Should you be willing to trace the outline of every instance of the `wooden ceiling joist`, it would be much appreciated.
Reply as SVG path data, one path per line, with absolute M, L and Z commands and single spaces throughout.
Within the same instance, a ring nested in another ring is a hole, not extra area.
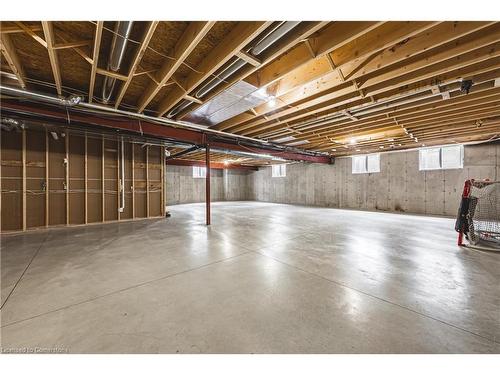
M 146 88 L 144 93 L 137 104 L 138 112 L 143 112 L 144 110 L 164 85 L 173 75 L 180 66 L 205 36 L 213 26 L 216 23 L 211 21 L 209 22 L 191 22 L 177 43 L 175 47 L 172 60 L 168 59 L 155 75 L 155 79 L 157 83 L 153 82 Z
M 142 41 L 137 51 L 128 74 L 127 79 L 123 83 L 121 87 L 118 95 L 115 102 L 115 108 L 119 107 L 124 96 L 134 76 L 141 60 L 151 40 L 158 25 L 159 21 L 153 21 L 149 23 Z
M 404 60 L 413 58 L 429 51 L 434 50 L 443 45 L 461 39 L 465 36 L 483 31 L 478 35 L 492 34 L 494 30 L 491 26 L 495 27 L 497 23 L 491 22 L 481 22 L 461 21 L 459 22 L 444 22 L 437 25 L 400 43 L 394 45 L 385 49 L 373 57 L 357 70 L 352 66 L 346 64 L 343 69 L 347 77 L 351 79 L 356 79 L 360 77 L 400 62 Z
M 396 102 L 389 107 L 382 105 L 373 109 L 370 114 L 361 116 L 360 123 L 367 123 L 381 119 L 383 120 L 396 118 L 411 117 L 418 113 L 430 113 L 444 108 L 451 109 L 462 108 L 471 104 L 488 102 L 491 100 L 495 100 L 500 91 L 487 84 L 482 90 L 466 95 L 458 95 L 450 100 L 444 101 L 437 96 L 431 96 L 421 97 L 420 99 L 402 104 Z M 346 121 L 339 118 L 338 120 L 330 120 L 326 119 L 312 124 L 293 123 L 288 125 L 301 130 L 304 136 L 312 132 L 323 131 L 329 129 L 345 122 Z M 459 87 L 452 93 L 459 92 Z
M 0 39 L 0 45 L 1 51 L 10 68 L 16 77 L 18 82 L 23 89 L 26 89 L 26 83 L 24 70 L 21 64 L 16 51 L 12 44 L 9 34 L 3 34 L 2 32 Z
M 96 75 L 98 67 L 99 52 L 100 48 L 101 41 L 104 22 L 102 21 L 98 21 L 96 26 L 94 38 L 92 57 L 92 63 L 90 79 L 89 87 L 89 91 L 88 102 L 92 103 L 93 99 L 93 95 Z
M 437 79 L 443 83 L 450 81 L 459 79 L 460 77 L 469 76 L 493 69 L 499 66 L 500 61 L 498 57 L 498 51 L 489 51 L 487 48 L 480 51 L 479 55 L 474 57 L 472 65 L 469 61 L 457 61 L 452 59 L 446 63 L 438 64 L 436 66 L 426 68 L 428 74 L 423 74 L 423 77 L 416 73 L 412 73 L 404 75 L 399 78 L 392 78 L 385 82 L 381 82 L 371 87 L 366 88 L 367 92 L 373 95 L 380 95 L 395 89 L 401 90 L 401 92 L 410 91 L 406 88 L 414 85 L 420 88 L 433 86 Z M 268 119 L 260 118 L 252 121 L 239 128 L 239 134 L 252 135 L 273 126 L 263 125 L 279 118 L 282 121 L 290 121 L 305 117 L 310 115 L 324 112 L 338 105 L 346 95 L 351 95 L 352 101 L 359 97 L 353 88 L 345 88 L 340 90 L 335 90 L 328 94 L 320 95 L 306 102 L 288 107 L 267 117 Z M 432 68 L 437 68 L 437 71 L 433 71 Z
M 392 70 L 388 71 L 381 76 L 376 75 L 370 80 L 361 83 L 360 88 L 379 82 L 383 82 L 385 78 L 392 78 L 430 65 L 440 61 L 445 57 L 452 58 L 472 49 L 487 45 L 498 40 L 500 36 L 500 25 L 496 24 L 483 36 L 478 39 L 466 39 L 462 43 L 457 42 L 451 49 L 446 45 L 441 49 L 429 51 L 420 58 L 414 57 L 414 64 L 410 66 L 407 62 L 397 70 Z M 275 112 L 277 108 L 282 107 L 293 106 L 295 102 L 318 94 L 335 86 L 343 83 L 338 73 L 334 71 L 309 83 L 305 83 L 303 91 L 299 87 L 294 94 L 290 93 L 278 99 L 279 105 L 273 107 L 265 103 L 254 109 L 258 114 L 263 115 L 269 112 Z M 243 114 L 234 117 L 214 127 L 219 130 L 224 130 L 237 131 L 247 127 L 237 128 L 233 127 L 248 120 L 255 120 Z M 461 26 L 460 32 L 463 34 L 467 32 L 474 32 L 492 23 L 471 23 Z M 386 58 L 385 65 L 393 63 Z M 427 30 L 429 26 L 422 25 L 420 26 Z M 338 60 L 343 61 L 344 65 L 350 61 L 345 60 Z M 312 89 L 306 89 L 309 85 Z M 369 95 L 374 93 L 367 92 Z M 448 34 L 447 38 L 451 38 Z
M 82 41 L 68 42 L 55 44 L 53 47 L 54 50 L 66 49 L 70 48 L 74 48 L 88 46 L 92 44 L 92 40 L 84 40 Z
M 290 32 L 290 35 L 284 39 L 282 43 L 277 43 L 279 44 L 276 49 L 269 53 L 267 53 L 264 60 L 259 60 L 261 65 L 254 65 L 250 68 L 242 69 L 227 81 L 222 83 L 215 89 L 204 97 L 204 102 L 209 101 L 220 93 L 239 81 L 244 80 L 248 77 L 268 64 L 271 63 L 278 57 L 297 45 L 301 44 L 318 31 L 328 24 L 328 22 L 303 22 L 300 26 Z M 183 119 L 187 114 L 195 110 L 199 106 L 195 104 L 189 107 L 189 109 L 182 111 L 178 116 L 179 119 Z
M 264 139 L 310 151 L 320 151 L 338 155 L 412 148 L 441 143 L 487 139 L 495 135 L 500 121 L 500 22 L 460 21 L 456 22 L 406 21 L 314 22 L 302 21 L 257 57 L 248 52 L 258 38 L 278 23 L 270 22 L 157 22 L 137 22 L 125 59 L 128 72 L 112 72 L 99 66 L 99 52 L 106 54 L 110 46 L 109 39 L 103 37 L 104 22 L 98 22 L 95 27 L 45 22 L 2 22 L 0 45 L 8 76 L 25 89 L 28 82 L 42 90 L 37 81 L 49 89 L 54 81 L 58 95 L 63 95 L 61 68 L 71 64 L 72 74 L 63 90 L 77 94 L 88 90 L 91 103 L 98 75 L 112 77 L 120 82 L 114 107 L 133 112 L 131 104 L 140 112 L 152 112 L 161 117 L 184 101 L 189 104 L 176 112 L 175 117 L 231 133 Z M 276 99 L 265 102 L 212 126 L 203 112 L 195 110 L 241 80 Z M 195 93 L 236 57 L 246 62 L 240 69 L 201 97 Z M 266 162 L 251 158 L 233 157 L 234 162 L 258 165 Z M 461 92 L 462 80 L 473 80 L 469 95 Z M 78 65 L 68 51 L 74 51 L 87 63 Z M 188 159 L 204 159 L 204 153 L 193 152 Z M 214 153 L 213 161 L 225 161 L 227 155 Z M 348 144 L 352 137 L 358 139 L 355 145 Z M 141 41 L 133 40 L 141 30 Z M 19 33 L 24 34 L 37 43 L 32 43 Z M 158 40 L 166 43 L 158 48 Z M 46 50 L 51 64 L 46 62 Z
M 45 41 L 47 45 L 47 49 L 54 79 L 56 90 L 58 95 L 62 95 L 62 83 L 60 70 L 59 66 L 59 62 L 56 50 L 54 49 L 55 39 L 52 22 L 48 21 L 42 21 L 42 26 L 45 38 Z
M 290 105 L 293 100 L 300 100 L 307 96 L 314 95 L 315 92 L 319 92 L 321 87 L 325 90 L 334 84 L 342 84 L 345 80 L 343 70 L 345 65 L 351 64 L 379 50 L 393 45 L 403 39 L 425 31 L 434 26 L 436 22 L 419 22 L 411 23 L 410 29 L 402 27 L 409 22 L 396 22 L 390 26 L 392 32 L 387 35 L 380 33 L 379 29 L 388 27 L 383 23 L 369 24 L 359 38 L 370 36 L 364 44 L 351 46 L 352 41 L 342 46 L 335 45 L 335 39 L 319 38 L 326 44 L 321 46 L 321 50 L 329 52 L 316 57 L 312 62 L 316 62 L 316 67 L 312 66 L 311 61 L 304 46 L 298 46 L 287 54 L 261 70 L 255 75 L 247 79 L 248 82 L 261 87 L 277 81 L 279 88 L 289 86 L 299 89 L 292 98 L 286 97 L 280 98 L 279 102 L 283 106 Z M 219 130 L 225 130 L 244 121 L 249 118 L 243 114 L 234 117 L 215 127 Z M 317 76 L 315 81 L 307 81 L 307 73 L 306 72 L 322 70 L 324 75 Z M 288 81 L 293 80 L 297 81 L 296 76 L 303 77 L 302 85 L 308 85 L 314 90 L 300 89 L 300 81 L 291 86 Z M 264 102 L 256 112 L 261 113 L 277 110 Z M 331 33 L 337 31 L 331 26 L 321 33 Z M 372 34 L 379 37 L 378 43 L 374 43 L 374 38 Z M 319 64 L 330 67 L 327 71 L 324 67 L 318 69 Z M 334 63 L 332 55 L 337 59 L 338 63 Z M 338 82 L 331 82 L 332 77 Z
M 196 68 L 196 71 L 201 72 L 201 74 L 194 71 L 188 75 L 182 83 L 184 90 L 178 87 L 174 88 L 160 103 L 158 107 L 158 116 L 163 116 L 175 106 L 183 98 L 185 94 L 190 92 L 202 83 L 213 74 L 232 57 L 234 56 L 270 25 L 270 22 L 240 22 L 225 38 L 225 39 L 216 46 Z
M 22 27 L 18 26 L 2 26 L 0 29 L 0 33 L 3 34 L 25 33 L 27 29 L 34 33 L 35 32 L 42 31 L 42 27 L 40 26 L 28 26 Z
M 44 39 L 37 34 L 36 35 L 36 31 L 41 31 L 39 30 L 46 31 L 43 27 L 43 22 L 42 24 L 42 28 L 38 29 L 36 29 L 29 27 L 20 22 L 15 21 L 16 25 L 18 25 L 20 29 L 21 29 L 30 36 L 36 41 L 44 47 L 47 48 L 47 44 L 46 39 Z
M 387 117 L 395 111 L 407 108 L 412 108 L 422 106 L 429 104 L 434 104 L 440 99 L 436 96 L 429 97 L 428 92 L 429 88 L 423 87 L 421 91 L 416 95 L 412 95 L 411 100 L 409 100 L 404 97 L 402 98 L 387 96 L 386 99 L 391 101 L 386 104 L 380 103 L 377 111 L 372 111 L 374 116 L 381 115 Z M 332 123 L 331 116 L 345 109 L 344 106 L 336 106 L 331 111 L 326 111 L 322 114 L 308 117 L 288 122 L 288 126 L 303 130 L 303 135 L 310 131 L 316 131 L 324 129 L 330 126 L 329 124 Z M 490 89 L 494 87 L 491 82 L 492 78 L 496 76 L 496 70 L 491 73 L 477 76 L 478 84 L 473 86 L 471 93 L 464 98 L 455 98 L 454 103 L 463 100 L 468 100 L 477 97 L 476 95 L 489 95 Z M 360 99 L 349 104 L 350 109 L 362 110 L 366 104 L 371 104 L 365 100 Z M 460 84 L 455 82 L 444 86 L 449 90 L 454 90 L 453 95 L 459 95 Z M 309 124 L 308 121 L 314 121 L 314 124 Z M 271 127 L 270 131 L 274 131 Z M 500 74 L 500 69 L 497 73 Z

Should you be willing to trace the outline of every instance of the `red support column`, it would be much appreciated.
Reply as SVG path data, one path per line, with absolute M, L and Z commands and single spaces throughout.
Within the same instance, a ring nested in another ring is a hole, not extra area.
M 210 225 L 211 223 L 211 214 L 210 185 L 210 145 L 207 143 L 205 148 L 206 152 L 206 206 L 206 225 Z

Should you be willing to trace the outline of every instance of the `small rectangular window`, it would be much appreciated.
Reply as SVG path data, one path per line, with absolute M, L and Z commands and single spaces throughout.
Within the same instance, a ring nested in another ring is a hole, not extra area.
M 462 145 L 438 147 L 423 149 L 419 150 L 419 170 L 428 170 L 451 169 L 456 169 L 463 168 L 463 157 L 464 153 Z
M 367 155 L 367 172 L 370 173 L 375 173 L 380 172 L 380 154 L 369 154 L 371 155 Z
M 272 165 L 272 177 L 286 177 L 286 164 L 274 164 L 276 165 Z
M 441 168 L 440 155 L 440 148 L 431 148 L 429 149 L 424 149 L 420 150 L 419 159 L 420 170 L 433 170 Z
M 193 167 L 193 178 L 206 178 L 206 167 L 194 166 Z
M 370 154 L 368 155 L 357 155 L 352 157 L 352 174 L 369 173 L 375 173 L 380 172 L 380 154 Z
M 458 169 L 463 168 L 463 146 L 449 146 L 441 148 L 442 158 L 442 169 Z
M 353 156 L 352 161 L 352 173 L 367 173 L 366 162 L 366 155 L 360 155 L 358 156 Z

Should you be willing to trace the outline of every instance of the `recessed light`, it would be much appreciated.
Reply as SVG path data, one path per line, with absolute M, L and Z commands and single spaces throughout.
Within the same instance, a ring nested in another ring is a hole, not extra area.
M 338 151 L 334 148 L 330 150 L 334 151 Z
M 275 96 L 271 96 L 270 95 L 269 100 L 268 102 L 269 106 L 274 107 L 276 104 L 276 98 Z
M 349 141 L 350 144 L 352 145 L 356 144 L 356 139 L 355 138 L 351 138 Z

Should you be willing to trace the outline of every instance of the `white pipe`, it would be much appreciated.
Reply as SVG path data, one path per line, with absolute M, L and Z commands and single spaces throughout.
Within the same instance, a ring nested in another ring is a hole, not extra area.
M 122 136 L 121 138 L 121 179 L 120 183 L 121 195 L 121 202 L 119 210 L 120 213 L 124 212 L 125 204 L 124 177 L 124 141 Z

